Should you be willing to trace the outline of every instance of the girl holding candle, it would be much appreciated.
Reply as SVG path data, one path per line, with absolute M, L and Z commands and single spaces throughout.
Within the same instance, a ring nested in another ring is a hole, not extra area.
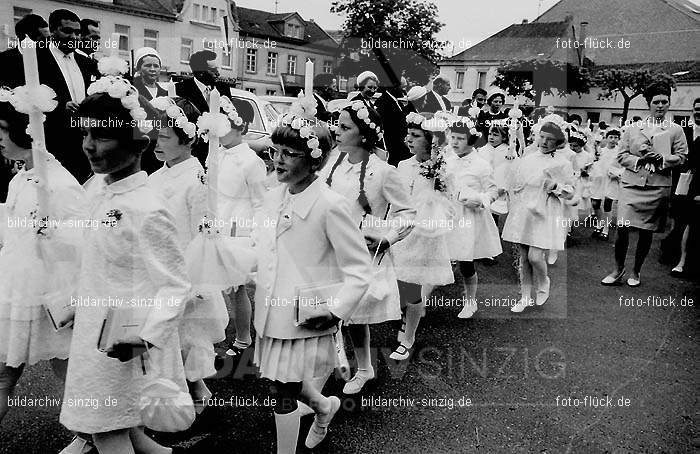
M 272 388 L 275 400 L 274 412 L 278 454 L 290 454 L 296 451 L 299 428 L 298 399 L 313 409 L 316 417 L 304 442 L 307 447 L 314 448 L 325 438 L 328 426 L 341 404 L 337 397 L 325 397 L 312 382 L 315 377 L 327 377 L 334 368 L 337 353 L 334 338 L 338 322 L 349 318 L 367 290 L 371 277 L 367 250 L 347 200 L 327 187 L 323 179 L 316 175 L 330 149 L 330 142 L 299 118 L 289 114 L 273 132 L 271 153 L 280 184 L 265 195 L 261 209 L 257 211 L 253 238 L 259 263 L 256 282 L 255 313 L 256 342 L 254 360 L 259 367 L 261 376 L 273 381 Z M 294 299 L 299 295 L 299 287 L 315 285 L 323 298 L 329 297 L 321 289 L 332 288 L 333 297 L 325 314 L 300 325 L 295 323 Z
M 136 89 L 122 78 L 107 76 L 90 85 L 89 96 L 80 104 L 78 112 L 84 136 L 83 149 L 97 178 L 89 187 L 89 218 L 101 221 L 98 229 L 86 231 L 83 237 L 84 248 L 76 295 L 88 296 L 99 304 L 79 305 L 75 313 L 75 322 L 60 422 L 72 431 L 91 434 L 97 450 L 102 454 L 167 453 L 173 451 L 156 443 L 143 432 L 139 403 L 143 388 L 155 375 L 172 380 L 183 392 L 187 391 L 181 355 L 178 328 L 190 289 L 175 222 L 161 197 L 147 185 L 147 174 L 140 170 L 140 155 L 148 144 L 146 117 L 155 113 L 144 98 L 139 98 Z M 150 306 L 137 306 L 133 309 L 147 314 L 138 336 L 118 341 L 104 353 L 96 348 L 111 300 L 117 303 L 145 299 L 160 302 Z M 104 403 L 107 399 L 116 400 L 117 405 L 77 406 L 87 395 Z M 105 123 L 122 126 L 104 127 Z
M 520 266 L 521 300 L 511 308 L 511 312 L 521 312 L 527 307 L 532 305 L 531 293 L 534 285 L 536 290 L 536 305 L 542 305 L 547 301 L 550 289 L 550 279 L 547 274 L 547 262 L 544 255 L 547 250 L 563 250 L 567 232 L 568 221 L 564 201 L 572 199 L 574 195 L 573 167 L 570 160 L 557 153 L 557 149 L 566 142 L 566 136 L 559 126 L 551 122 L 545 122 L 539 127 L 535 126 L 539 139 L 539 150 L 516 160 L 513 166 L 509 190 L 511 208 L 503 230 L 502 236 L 504 240 L 518 244 L 520 249 Z
M 29 122 L 28 115 L 17 112 L 11 103 L 15 97 L 14 92 L 0 89 L 0 107 L 0 155 L 14 162 L 22 161 L 25 165 L 10 181 L 4 216 L 0 221 L 3 232 L 3 246 L 0 250 L 0 350 L 0 423 L 8 410 L 8 400 L 25 366 L 49 359 L 56 375 L 63 380 L 73 331 L 68 327 L 70 319 L 55 322 L 65 324 L 58 331 L 42 305 L 47 299 L 69 303 L 75 281 L 74 272 L 79 267 L 80 247 L 80 229 L 49 226 L 37 217 L 41 184 L 50 192 L 48 220 L 64 225 L 85 218 L 85 198 L 83 189 L 72 175 L 48 152 L 42 151 L 46 173 L 42 181 L 36 169 L 32 149 L 32 140 L 26 133 Z M 49 264 L 37 250 L 48 242 L 60 245 L 66 253 L 56 257 Z
M 403 309 L 402 328 L 398 336 L 399 345 L 389 357 L 395 360 L 405 360 L 409 358 L 421 316 L 425 315 L 426 302 L 435 286 L 445 285 L 454 282 L 454 278 L 446 236 L 453 224 L 453 211 L 451 202 L 446 195 L 447 187 L 444 158 L 441 150 L 446 141 L 445 131 L 448 126 L 447 122 L 437 119 L 430 113 L 417 114 L 413 112 L 406 117 L 408 131 L 405 141 L 413 157 L 399 162 L 398 171 L 404 184 L 408 189 L 410 198 L 417 208 L 416 227 L 406 238 L 392 246 Z
M 155 158 L 165 163 L 161 168 L 149 176 L 148 184 L 166 199 L 169 208 L 175 219 L 180 247 L 184 252 L 195 237 L 206 212 L 206 179 L 204 170 L 199 161 L 192 156 L 192 148 L 196 141 L 196 122 L 201 113 L 186 99 L 180 98 L 175 102 L 165 96 L 150 101 L 152 105 L 165 113 L 161 121 L 165 126 L 159 130 L 158 141 L 155 148 Z M 221 292 L 201 293 L 192 297 L 186 302 L 185 315 L 179 328 L 184 365 L 190 391 L 196 405 L 197 411 L 201 411 L 212 395 L 203 380 L 217 373 L 214 367 L 215 352 L 213 344 L 225 340 L 225 329 L 229 319 Z
M 451 259 L 458 261 L 463 280 L 466 303 L 458 315 L 459 318 L 470 318 L 477 310 L 476 296 L 478 281 L 474 260 L 495 257 L 502 252 L 498 229 L 491 214 L 490 205 L 497 198 L 498 192 L 490 164 L 478 155 L 473 146 L 480 136 L 472 120 L 466 117 L 459 117 L 450 127 L 449 146 L 446 150 L 447 168 L 450 192 L 455 204 L 457 215 L 454 228 L 448 236 L 448 245 Z
M 238 244 L 251 248 L 249 238 L 252 227 L 254 214 L 261 206 L 266 187 L 267 173 L 265 163 L 243 140 L 243 135 L 247 133 L 249 123 L 253 121 L 254 113 L 250 104 L 244 101 L 235 103 L 227 98 L 221 97 L 221 109 L 229 118 L 231 131 L 220 139 L 221 148 L 218 155 L 218 203 L 217 218 L 224 222 L 224 225 L 231 226 L 230 234 L 243 240 Z M 231 289 L 227 296 L 232 306 L 236 331 L 236 338 L 226 353 L 230 356 L 238 357 L 252 342 L 250 327 L 252 311 L 251 304 L 244 284 Z
M 342 110 L 340 114 L 336 140 L 340 153 L 335 162 L 326 164 L 321 174 L 331 188 L 351 201 L 353 218 L 366 238 L 374 269 L 372 286 L 348 322 L 348 330 L 354 346 L 358 364 L 358 371 L 342 390 L 346 394 L 355 394 L 360 392 L 366 382 L 374 378 L 375 374 L 371 362 L 369 325 L 401 318 L 400 299 L 390 246 L 406 237 L 413 228 L 412 221 L 416 212 L 412 207 L 408 195 L 408 191 L 395 168 L 378 158 L 372 151 L 381 138 L 380 120 L 377 113 L 360 101 L 353 101 L 351 105 Z M 388 216 L 392 222 L 385 222 Z

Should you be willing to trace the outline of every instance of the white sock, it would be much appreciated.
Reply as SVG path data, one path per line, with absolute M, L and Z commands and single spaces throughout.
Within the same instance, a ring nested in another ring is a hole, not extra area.
M 408 348 L 412 347 L 415 341 L 415 336 L 419 323 L 424 311 L 423 306 L 423 302 L 415 304 L 408 304 L 406 308 L 406 329 L 403 342 L 404 346 Z
M 274 413 L 277 439 L 277 454 L 295 454 L 298 440 L 300 421 L 298 410 L 294 410 L 293 412 L 286 414 L 282 414 Z

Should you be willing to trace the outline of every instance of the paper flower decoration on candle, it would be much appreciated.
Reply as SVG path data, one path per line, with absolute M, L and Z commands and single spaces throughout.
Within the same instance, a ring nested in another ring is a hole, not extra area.
M 106 75 L 117 76 L 125 74 L 128 70 L 128 65 L 127 61 L 115 56 L 102 57 L 98 62 L 98 70 L 101 74 Z
M 287 112 L 296 116 L 309 119 L 315 117 L 317 110 L 317 103 L 315 98 L 311 97 L 307 97 L 303 95 L 303 92 L 300 92 L 296 100 L 292 104 Z
M 223 137 L 231 131 L 231 125 L 228 116 L 222 113 L 204 112 L 197 121 L 197 125 L 198 134 L 202 137 L 205 142 L 208 142 L 208 136 L 210 135 L 218 137 Z
M 147 115 L 146 111 L 140 106 L 138 91 L 129 81 L 120 76 L 106 75 L 89 85 L 87 92 L 88 96 L 98 93 L 106 93 L 111 97 L 120 100 L 123 107 L 127 109 L 141 132 L 145 134 L 149 132 L 153 129 L 153 125 L 151 121 L 146 121 Z
M 37 89 L 31 90 L 26 86 L 20 86 L 10 90 L 4 88 L 0 88 L 0 101 L 10 102 L 16 111 L 27 115 L 36 110 L 43 112 L 48 112 L 54 110 L 58 103 L 55 99 L 56 94 L 52 88 L 42 84 Z
M 178 106 L 175 103 L 170 97 L 164 96 L 153 98 L 150 102 L 153 107 L 165 113 L 167 117 L 174 121 L 174 125 L 183 130 L 188 137 L 191 138 L 195 137 L 196 133 L 196 125 L 188 120 L 183 110 Z
M 468 111 L 468 115 L 473 118 L 476 118 L 479 114 L 481 110 L 477 107 L 471 107 Z
M 517 119 L 521 118 L 523 114 L 521 109 L 516 105 L 509 111 L 508 115 L 510 118 Z

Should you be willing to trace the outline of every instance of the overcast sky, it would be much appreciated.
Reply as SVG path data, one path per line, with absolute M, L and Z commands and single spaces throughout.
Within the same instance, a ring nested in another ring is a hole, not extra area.
M 439 8 L 439 20 L 445 24 L 437 38 L 452 41 L 455 45 L 455 54 L 473 45 L 506 27 L 514 23 L 519 23 L 524 19 L 532 20 L 538 16 L 538 11 L 543 12 L 557 2 L 557 0 L 432 0 Z M 344 20 L 341 16 L 330 13 L 331 0 L 278 0 L 278 12 L 298 11 L 305 20 L 314 19 L 323 29 L 340 29 Z M 275 11 L 275 0 L 235 0 L 238 6 L 271 11 Z

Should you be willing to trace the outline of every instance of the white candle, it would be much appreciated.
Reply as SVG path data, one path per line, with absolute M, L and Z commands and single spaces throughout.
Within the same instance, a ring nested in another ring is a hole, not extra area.
M 210 219 L 214 219 L 218 211 L 218 151 L 220 140 L 218 136 L 209 132 L 208 136 L 207 177 L 208 192 L 207 196 L 208 210 Z M 220 114 L 220 93 L 215 87 L 210 93 L 209 102 L 210 112 L 216 114 Z
M 38 218 L 43 219 L 48 213 L 49 200 L 48 200 L 47 171 L 45 159 L 45 139 L 43 121 L 43 114 L 38 108 L 33 108 L 29 115 L 29 127 L 32 139 L 32 157 L 36 173 L 41 185 L 38 189 Z M 31 93 L 37 93 L 40 84 L 38 70 L 38 64 L 36 52 L 36 44 L 28 38 L 23 41 L 24 49 L 22 56 L 25 78 L 25 84 Z
M 308 58 L 305 67 L 305 87 L 304 89 L 306 98 L 313 98 L 313 87 L 314 67 L 314 63 Z
M 170 80 L 167 89 L 168 93 L 168 97 L 173 98 L 177 96 L 176 94 L 176 90 L 174 81 L 171 78 Z
M 109 50 L 107 53 L 110 56 L 117 56 L 119 48 L 119 43 L 120 35 L 117 33 L 113 33 L 111 34 Z

